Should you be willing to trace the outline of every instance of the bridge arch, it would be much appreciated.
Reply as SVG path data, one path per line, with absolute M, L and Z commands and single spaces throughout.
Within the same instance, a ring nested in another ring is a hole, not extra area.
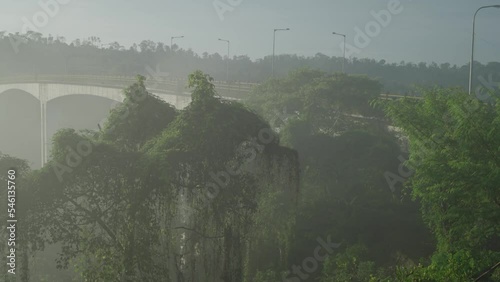
M 115 101 L 120 103 L 124 101 L 124 97 L 123 90 L 119 88 L 115 88 L 98 86 L 81 85 L 63 84 L 40 84 L 41 90 L 47 94 L 47 98 L 46 102 L 56 99 L 60 97 L 75 95 L 89 95 L 104 98 Z
M 37 97 L 26 91 L 27 89 L 22 90 L 18 88 L 10 88 L 0 93 L 0 151 L 7 154 L 28 160 L 29 164 L 39 168 L 40 162 L 40 147 L 41 138 L 40 131 L 41 122 L 40 109 L 40 103 Z
M 10 84 L 0 84 L 0 95 L 7 91 L 17 89 L 28 93 L 37 99 L 43 104 L 60 97 L 75 95 L 89 95 L 109 99 L 121 103 L 124 101 L 123 87 L 117 86 L 103 86 L 83 85 L 73 84 L 51 83 L 14 83 Z M 148 89 L 151 93 L 155 95 L 179 109 L 182 109 L 190 103 L 191 99 L 190 95 L 187 93 L 180 94 L 173 91 L 160 91 L 153 89 Z
M 123 102 L 124 96 L 121 88 L 117 88 L 97 86 L 81 85 L 63 84 L 29 83 L 16 83 L 12 84 L 0 84 L 0 95 L 7 91 L 14 90 L 20 90 L 29 94 L 42 102 L 46 102 L 60 97 L 72 95 L 88 95 L 101 97 L 119 102 Z
M 27 93 L 34 97 L 38 100 L 40 100 L 40 91 L 39 84 L 37 83 L 20 83 L 18 84 L 10 84 L 0 85 L 0 95 L 1 95 L 8 91 L 13 90 L 19 90 Z
M 119 85 L 113 81 L 108 84 L 102 85 L 98 83 L 94 84 L 83 84 L 76 82 L 60 82 L 47 80 L 43 80 L 39 82 L 34 81 L 24 82 L 15 79 L 15 82 L 0 81 L 0 95 L 9 90 L 19 90 L 27 93 L 39 101 L 40 107 L 41 154 L 42 166 L 47 162 L 48 151 L 47 124 L 47 106 L 48 102 L 63 97 L 77 95 L 83 95 L 99 97 L 118 102 L 123 103 L 125 96 L 122 90 L 127 86 Z M 191 97 L 189 93 L 178 91 L 178 89 L 166 88 L 156 85 L 154 89 L 148 89 L 148 91 L 170 104 L 179 109 L 186 107 L 191 101 Z

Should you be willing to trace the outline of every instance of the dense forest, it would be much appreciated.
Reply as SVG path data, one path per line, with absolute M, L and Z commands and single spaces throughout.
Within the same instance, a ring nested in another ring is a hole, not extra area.
M 17 270 L 22 281 L 218 281 L 231 282 L 322 281 L 469 281 L 478 277 L 485 281 L 500 281 L 500 269 L 494 270 L 500 260 L 500 166 L 498 152 L 500 144 L 500 104 L 481 102 L 459 88 L 433 88 L 424 91 L 422 99 L 382 100 L 379 95 L 385 90 L 381 81 L 361 75 L 335 73 L 314 69 L 300 69 L 280 78 L 266 80 L 243 102 L 228 101 L 217 97 L 211 76 L 199 70 L 188 75 L 188 85 L 192 92 L 192 103 L 184 109 L 178 110 L 146 91 L 144 75 L 124 90 L 125 101 L 110 112 L 106 125 L 100 131 L 62 129 L 54 137 L 51 161 L 40 170 L 31 170 L 22 159 L 0 154 L 0 171 L 16 168 L 18 232 Z M 65 70 L 61 54 L 87 54 L 108 59 L 107 64 L 132 74 L 140 64 L 184 59 L 214 69 L 213 74 L 223 76 L 223 59 L 214 55 L 200 58 L 188 51 L 175 50 L 175 57 L 169 57 L 165 46 L 144 42 L 138 49 L 98 48 L 91 42 L 64 44 L 62 39 L 40 38 L 31 39 L 23 48 L 51 73 Z M 461 76 L 462 68 L 405 65 L 393 66 L 378 62 L 351 60 L 347 69 L 363 68 L 399 81 L 395 74 L 414 69 L 416 81 L 425 81 L 425 76 L 451 85 Z M 235 79 L 260 81 L 264 77 L 249 77 L 245 73 L 262 74 L 252 68 L 265 68 L 266 61 L 251 62 L 247 59 L 233 58 Z M 312 64 L 325 63 L 320 57 L 305 59 L 281 55 L 280 64 L 291 69 L 294 61 L 306 60 Z M 23 75 L 30 57 L 25 54 L 22 58 L 10 57 L 8 64 L 19 64 L 15 72 Z M 4 256 L 2 262 L 3 280 L 11 281 L 7 272 L 8 262 Z M 7 195 L 1 193 L 1 210 L 7 210 Z M 2 54 L 10 40 L 4 36 Z M 2 237 L 6 238 L 8 230 L 2 229 Z M 447 75 L 438 78 L 432 71 Z M 8 214 L 1 213 L 4 223 Z
M 40 33 L 29 31 L 25 34 L 9 34 L 0 31 L 0 76 L 50 74 L 132 75 L 140 74 L 149 77 L 152 71 L 160 70 L 161 74 L 168 74 L 174 78 L 186 78 L 188 74 L 198 69 L 211 74 L 217 80 L 226 80 L 227 58 L 219 54 L 197 54 L 190 50 L 181 49 L 176 45 L 170 46 L 164 43 L 145 40 L 128 48 L 121 46 L 119 42 L 103 44 L 99 38 L 95 37 L 69 42 L 63 37 L 49 35 L 45 37 Z M 447 63 L 442 64 L 430 63 L 413 63 L 409 62 L 391 63 L 369 59 L 352 57 L 347 60 L 345 70 L 347 74 L 363 74 L 382 82 L 384 92 L 402 94 L 415 92 L 415 86 L 467 87 L 469 71 L 469 65 L 458 66 Z M 280 55 L 276 57 L 276 76 L 285 77 L 289 72 L 300 67 L 308 67 L 330 73 L 341 72 L 343 57 L 332 57 L 319 53 L 312 57 L 303 57 L 295 55 Z M 247 55 L 232 56 L 229 61 L 230 81 L 252 82 L 261 83 L 271 76 L 271 55 L 252 61 Z M 499 87 L 500 79 L 500 63 L 496 62 L 484 64 L 475 61 L 475 70 L 474 85 L 491 89 Z M 476 89 L 477 94 L 481 94 L 480 89 Z

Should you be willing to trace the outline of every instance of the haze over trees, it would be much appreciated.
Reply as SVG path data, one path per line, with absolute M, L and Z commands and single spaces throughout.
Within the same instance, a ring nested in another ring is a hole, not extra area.
M 485 273 L 490 281 L 500 281 L 499 271 L 485 272 L 500 260 L 499 235 L 498 144 L 499 104 L 485 104 L 455 88 L 429 90 L 421 99 L 379 100 L 383 85 L 369 77 L 329 73 L 305 68 L 291 72 L 287 77 L 269 80 L 255 89 L 253 95 L 243 104 L 217 98 L 212 77 L 200 71 L 190 74 L 187 81 L 192 90 L 192 102 L 186 109 L 178 110 L 146 91 L 143 75 L 124 91 L 126 101 L 111 111 L 106 125 L 99 131 L 60 130 L 53 138 L 52 160 L 43 169 L 31 171 L 24 161 L 0 154 L 0 167 L 18 167 L 21 232 L 19 270 L 24 281 L 315 281 L 466 281 Z M 55 251 L 59 252 L 51 263 L 62 270 L 36 268 L 45 254 Z M 387 125 L 399 126 L 406 138 L 400 138 Z M 322 260 L 309 261 L 315 249 Z M 1 203 L 7 202 L 3 193 Z
M 230 81 L 259 82 L 246 99 L 235 101 L 218 96 L 213 80 L 225 80 L 227 59 L 218 54 L 197 53 L 146 40 L 127 49 L 116 42 L 104 46 L 97 36 L 69 43 L 62 37 L 44 36 L 40 33 L 10 34 L 0 31 L 0 80 L 15 76 L 59 75 L 136 76 L 136 81 L 123 90 L 125 100 L 109 112 L 105 124 L 98 130 L 61 129 L 53 136 L 50 160 L 42 169 L 32 169 L 26 160 L 0 153 L 0 179 L 6 183 L 5 171 L 17 168 L 17 272 L 19 281 L 105 281 L 240 282 L 313 281 L 328 282 L 361 281 L 466 281 L 500 281 L 500 109 L 498 87 L 500 63 L 477 64 L 475 82 L 483 99 L 465 93 L 469 67 L 420 63 L 390 63 L 368 59 L 349 58 L 345 73 L 340 73 L 343 59 L 322 54 L 307 58 L 294 55 L 279 55 L 276 78 L 270 78 L 271 56 L 253 61 L 247 56 L 230 57 Z M 153 70 L 167 77 L 184 79 L 193 99 L 185 109 L 177 109 L 146 90 L 146 81 Z M 7 193 L 0 193 L 0 220 L 7 222 Z M 7 258 L 2 256 L 0 280 L 9 281 Z M 387 92 L 419 95 L 395 100 L 384 99 Z M 0 237 L 8 238 L 8 230 L 1 228 Z M 0 251 L 7 254 L 8 246 L 0 243 Z
M 99 37 L 93 37 L 67 42 L 64 37 L 50 35 L 46 36 L 29 30 L 26 34 L 9 34 L 0 31 L 0 78 L 4 76 L 21 75 L 52 74 L 122 75 L 134 76 L 138 74 L 150 76 L 152 71 L 159 70 L 162 75 L 168 73 L 171 78 L 186 78 L 188 74 L 198 69 L 210 74 L 217 80 L 226 81 L 226 59 L 224 55 L 203 53 L 198 55 L 191 50 L 180 49 L 175 43 L 171 51 L 169 44 L 145 40 L 126 48 L 118 42 L 104 44 Z M 420 86 L 467 87 L 469 69 L 468 65 L 458 66 L 447 63 L 439 64 L 428 62 L 409 62 L 389 63 L 384 60 L 376 61 L 372 59 L 352 57 L 348 59 L 345 69 L 348 74 L 368 75 L 382 83 L 384 92 L 403 94 L 415 92 L 414 86 Z M 308 67 L 326 72 L 340 72 L 343 58 L 319 53 L 312 57 L 305 57 L 294 55 L 278 55 L 276 61 L 279 66 L 276 70 L 277 75 L 283 77 L 290 71 L 303 67 Z M 248 56 L 241 55 L 230 58 L 230 81 L 253 82 L 264 82 L 271 74 L 271 56 L 252 60 Z M 494 62 L 483 64 L 475 62 L 475 70 L 474 85 L 495 88 L 500 80 L 500 63 Z

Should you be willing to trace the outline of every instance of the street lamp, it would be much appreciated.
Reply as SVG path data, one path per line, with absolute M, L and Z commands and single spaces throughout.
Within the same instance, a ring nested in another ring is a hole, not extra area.
M 343 57 L 342 72 L 345 73 L 344 70 L 345 65 L 345 61 L 346 57 L 345 58 L 346 52 L 346 36 L 345 34 L 335 33 L 337 32 L 332 32 L 333 35 L 343 36 L 344 40 Z
M 273 48 L 272 65 L 272 77 L 274 77 L 274 68 L 275 52 L 275 45 L 276 31 L 289 31 L 290 29 L 291 28 L 287 28 L 283 29 L 274 29 L 273 40 Z
M 218 40 L 220 41 L 227 42 L 228 47 L 227 54 L 227 67 L 226 65 L 227 69 L 226 71 L 227 73 L 226 78 L 226 82 L 229 83 L 229 67 L 230 51 L 230 41 L 228 40 L 223 39 L 219 38 Z
M 172 52 L 173 42 L 174 39 L 183 38 L 185 37 L 183 36 L 173 36 L 175 37 L 171 37 L 170 51 Z
M 472 41 L 472 48 L 470 65 L 469 82 L 469 95 L 472 95 L 472 80 L 473 72 L 474 54 L 475 34 L 475 25 L 476 17 L 479 11 L 486 8 L 500 8 L 500 5 L 488 5 L 490 6 L 485 6 L 481 7 L 475 12 L 473 20 L 473 24 Z

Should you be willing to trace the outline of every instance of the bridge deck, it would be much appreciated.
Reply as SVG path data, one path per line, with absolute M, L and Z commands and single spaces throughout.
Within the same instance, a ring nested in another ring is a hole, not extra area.
M 123 89 L 137 81 L 136 77 L 128 76 L 106 76 L 84 75 L 35 75 L 31 76 L 20 76 L 0 77 L 0 84 L 29 83 L 49 83 L 58 84 L 77 85 L 98 86 L 102 87 Z M 146 81 L 146 87 L 153 92 L 168 94 L 175 94 L 181 96 L 191 96 L 187 86 L 187 80 L 183 79 L 174 79 L 162 77 L 149 77 Z M 217 92 L 222 96 L 226 98 L 239 100 L 244 99 L 250 95 L 255 87 L 260 84 L 254 83 L 213 81 Z M 407 96 L 396 94 L 389 94 L 385 93 L 380 95 L 380 99 L 397 99 L 405 97 L 419 99 L 422 97 L 414 96 Z

